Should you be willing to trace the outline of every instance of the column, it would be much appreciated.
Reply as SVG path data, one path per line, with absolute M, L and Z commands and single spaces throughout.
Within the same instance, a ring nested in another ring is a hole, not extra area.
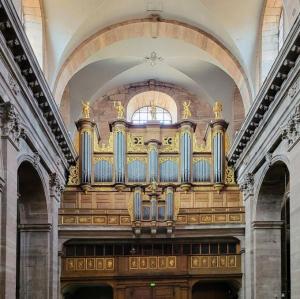
M 245 296 L 244 294 L 245 299 L 249 299 L 253 298 L 253 249 L 252 221 L 252 215 L 254 198 L 254 178 L 252 174 L 248 173 L 243 177 L 239 183 L 240 187 L 243 192 L 243 197 L 245 209 L 245 239 L 244 246 L 245 250 L 244 255 L 244 261 L 245 265 L 244 270 L 244 279 L 245 285 L 244 283 L 245 292 L 244 290 Z
M 186 190 L 186 191 L 190 189 L 191 179 L 191 169 L 192 163 L 191 165 L 192 155 L 192 139 L 193 127 L 194 127 L 193 123 L 187 120 L 180 123 L 180 169 L 181 185 L 182 189 Z
M 60 288 L 60 273 L 61 275 L 60 260 L 61 256 L 59 256 L 58 239 L 58 210 L 60 206 L 61 197 L 63 189 L 64 189 L 63 178 L 60 178 L 55 172 L 50 176 L 50 180 L 49 184 L 50 188 L 50 201 L 52 205 L 52 227 L 50 239 L 51 244 L 50 257 L 51 262 L 50 265 L 51 269 L 50 270 L 50 298 L 60 298 L 61 291 Z
M 17 225 L 17 201 L 18 195 L 17 188 L 18 184 L 17 180 L 18 174 L 18 168 L 17 157 L 19 149 L 19 142 L 22 131 L 19 116 L 14 106 L 10 103 L 4 103 L 0 105 L 0 122 L 1 146 L 0 150 L 2 154 L 3 165 L 3 176 L 1 180 L 2 190 L 1 194 L 2 196 L 0 204 L 1 212 L 0 251 L 0 298 L 7 299 L 16 298 L 16 247 Z

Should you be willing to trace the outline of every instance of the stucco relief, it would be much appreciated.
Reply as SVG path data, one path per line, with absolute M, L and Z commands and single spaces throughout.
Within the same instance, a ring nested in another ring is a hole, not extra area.
M 0 105 L 0 120 L 2 132 L 2 135 L 9 137 L 17 146 L 19 143 L 19 141 L 25 131 L 22 128 L 20 118 L 13 104 L 9 102 Z

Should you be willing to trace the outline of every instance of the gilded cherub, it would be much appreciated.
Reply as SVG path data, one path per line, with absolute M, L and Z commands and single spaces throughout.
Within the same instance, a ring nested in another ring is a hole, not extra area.
M 84 118 L 90 118 L 90 105 L 88 101 L 87 102 L 83 102 L 82 100 L 82 114 Z
M 125 110 L 123 105 L 122 105 L 121 101 L 117 101 L 117 103 L 115 100 L 114 105 L 114 106 L 117 112 L 117 118 L 119 119 L 123 119 L 125 114 Z
M 218 101 L 216 101 L 213 107 L 213 111 L 215 115 L 215 119 L 221 119 L 222 117 L 221 113 L 222 111 L 222 103 Z
M 184 101 L 183 104 L 183 106 L 182 119 L 187 119 L 191 117 L 190 104 L 192 103 L 189 101 Z

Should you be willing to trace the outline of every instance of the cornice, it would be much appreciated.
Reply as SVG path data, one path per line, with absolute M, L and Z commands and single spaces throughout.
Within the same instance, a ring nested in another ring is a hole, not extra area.
M 11 1 L 7 0 L 0 0 L 0 37 L 3 42 L 1 46 L 5 51 L 5 56 L 10 56 L 13 58 L 6 57 L 9 65 L 12 69 L 18 68 L 20 72 L 14 72 L 18 79 L 22 82 L 25 80 L 27 84 L 22 86 L 27 91 L 24 93 L 32 96 L 42 113 L 42 123 L 46 122 L 49 128 L 64 156 L 67 162 L 71 164 L 75 162 L 76 152 L 70 137 L 66 129 L 59 111 L 48 85 L 31 47 Z
M 259 127 L 260 122 L 268 116 L 270 108 L 272 107 L 282 99 L 284 94 L 282 90 L 287 88 L 287 82 L 293 83 L 292 74 L 300 54 L 300 17 L 299 15 L 287 38 L 266 79 L 248 113 L 242 127 L 239 132 L 234 142 L 228 155 L 229 163 L 237 168 L 240 160 L 245 151 L 249 149 L 251 143 L 250 141 L 255 139 L 255 136 L 258 136 L 260 125 Z

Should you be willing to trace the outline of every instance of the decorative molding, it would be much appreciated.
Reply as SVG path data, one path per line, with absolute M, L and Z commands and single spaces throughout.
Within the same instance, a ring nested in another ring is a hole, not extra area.
M 254 177 L 252 173 L 247 173 L 244 178 L 245 179 L 242 179 L 240 186 L 242 193 L 243 191 L 244 198 L 245 200 L 248 196 L 253 195 L 254 191 Z
M 77 257 L 79 258 L 64 258 L 64 271 L 67 272 L 72 272 L 93 271 L 112 271 L 116 270 L 114 269 L 115 259 L 113 258 L 103 258 L 99 257 L 93 258 L 94 257 L 88 258 L 81 258 Z
M 50 188 L 50 195 L 55 197 L 59 202 L 61 195 L 64 189 L 64 185 L 60 180 L 57 174 L 56 173 L 52 173 L 51 175 L 50 173 L 50 178 L 49 182 Z
M 14 79 L 10 73 L 8 75 L 8 83 L 10 87 L 10 88 L 15 95 L 18 95 L 20 92 L 20 88 L 18 84 L 15 79 Z
M 268 122 L 272 114 L 272 107 L 274 107 L 281 104 L 288 92 L 291 102 L 299 89 L 299 79 L 293 82 L 294 78 L 298 76 L 297 72 L 298 70 L 300 50 L 298 44 L 298 40 L 300 29 L 300 18 L 298 18 L 291 29 L 285 41 L 281 50 L 267 76 L 255 99 L 238 134 L 235 139 L 228 155 L 229 163 L 238 167 L 242 160 L 240 158 L 254 142 L 256 136 L 263 130 L 265 126 L 260 125 L 260 121 Z
M 40 156 L 36 151 L 33 155 L 33 164 L 35 168 L 37 168 L 40 162 Z
M 0 104 L 0 122 L 2 131 L 2 135 L 3 135 L 9 138 L 13 142 L 15 146 L 18 146 L 21 137 L 24 136 L 24 131 L 21 126 L 21 123 L 19 115 L 16 109 L 12 103 L 8 102 L 6 103 Z
M 271 165 L 273 156 L 272 153 L 268 152 L 265 156 L 265 159 L 269 168 Z
M 294 113 L 291 116 L 287 123 L 287 125 L 282 128 L 282 130 L 281 135 L 283 140 L 287 140 L 287 142 L 290 149 L 299 139 L 300 137 L 300 104 L 298 104 L 295 109 Z

